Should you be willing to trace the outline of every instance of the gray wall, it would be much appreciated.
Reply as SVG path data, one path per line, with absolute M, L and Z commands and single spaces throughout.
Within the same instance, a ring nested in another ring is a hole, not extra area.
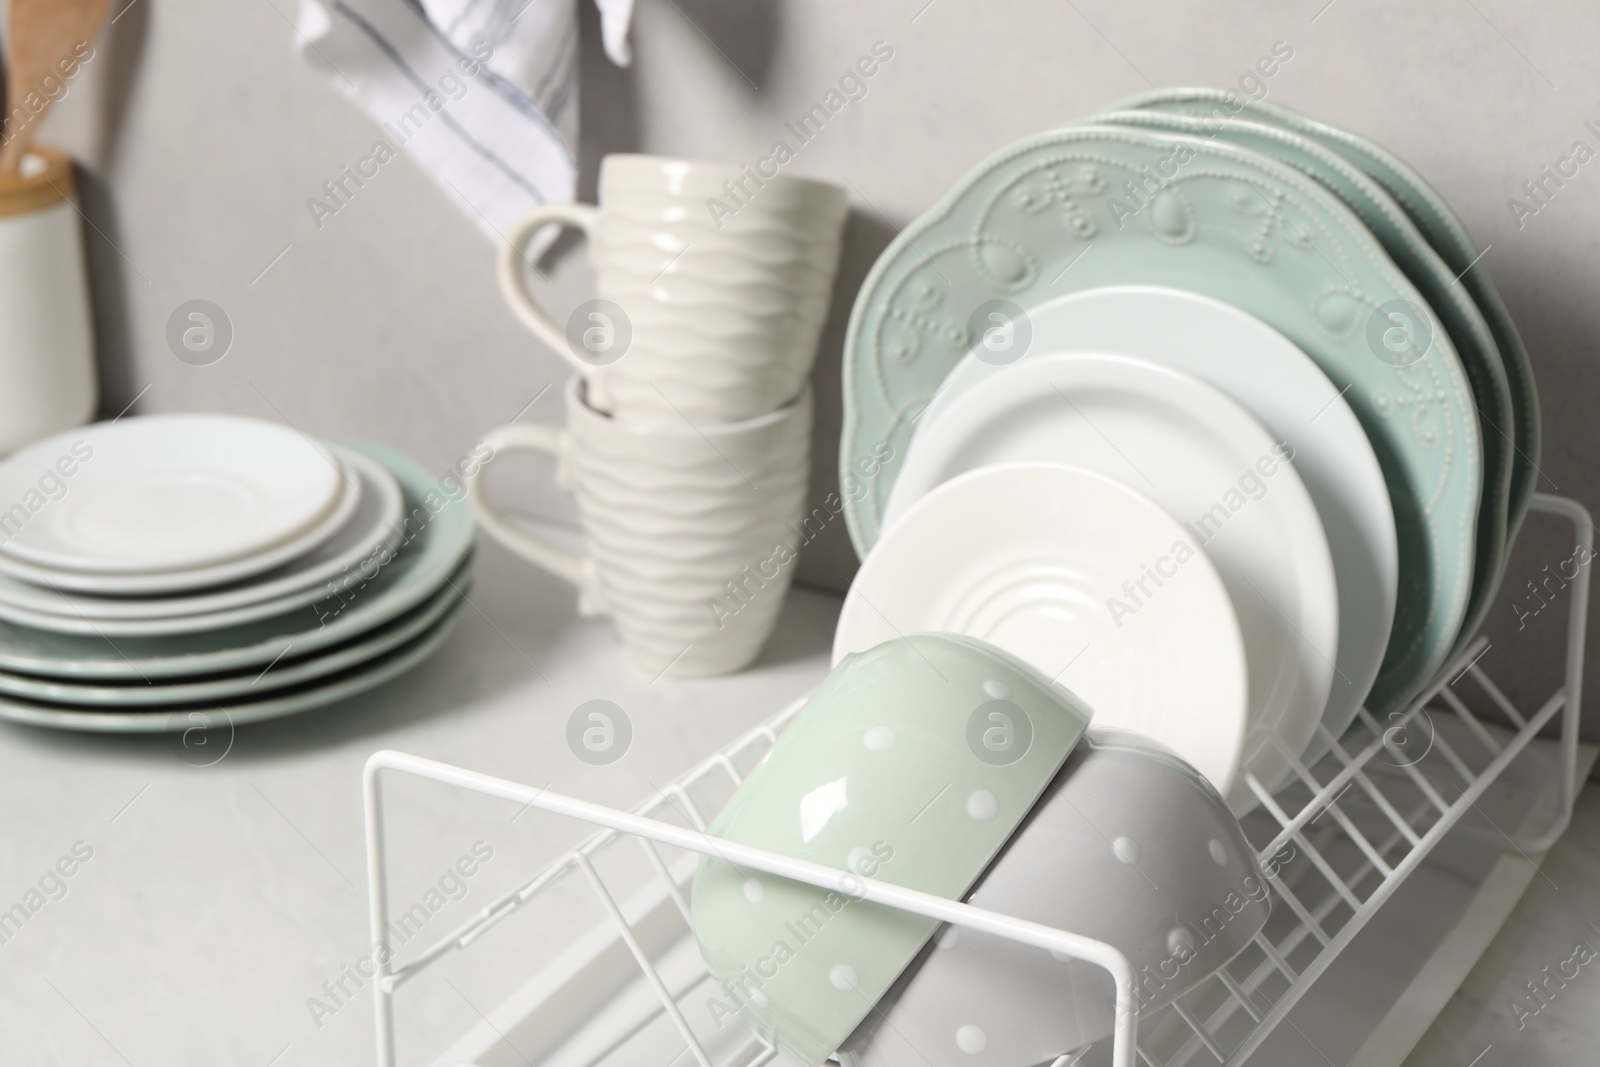
M 1268 84 L 1269 97 L 1378 138 L 1425 172 L 1464 217 L 1525 336 L 1543 389 L 1546 435 L 1542 487 L 1600 504 L 1595 468 L 1598 318 L 1593 312 L 1600 219 L 1600 162 L 1591 163 L 1545 208 L 1518 227 L 1505 200 L 1579 139 L 1598 144 L 1583 122 L 1600 119 L 1600 75 L 1593 58 L 1600 8 L 1575 2 L 1316 0 L 1292 3 L 1057 2 L 638 0 L 635 67 L 619 72 L 600 56 L 596 17 L 584 11 L 583 196 L 592 200 L 597 159 L 607 151 L 634 150 L 737 162 L 751 160 L 880 38 L 896 49 L 867 94 L 802 150 L 790 170 L 850 184 L 853 204 L 844 268 L 818 366 L 817 499 L 827 491 L 836 452 L 839 341 L 855 288 L 888 239 L 996 147 L 1157 84 L 1233 84 L 1280 39 L 1295 55 Z M 496 296 L 492 249 L 407 160 L 392 164 L 319 232 L 304 205 L 323 181 L 370 146 L 375 128 L 290 53 L 292 1 L 112 0 L 121 15 L 46 131 L 83 161 L 107 412 L 140 396 L 135 411 L 226 410 L 289 421 L 309 433 L 370 438 L 408 449 L 441 469 L 563 374 L 561 365 L 523 332 Z M 1529 528 L 1491 623 L 1494 645 L 1484 662 L 1523 699 L 1538 700 L 1561 651 L 1562 620 L 1554 609 L 1518 622 L 1511 595 L 1534 573 L 1571 555 L 1567 535 L 1546 520 Z M 217 365 L 196 369 L 173 358 L 162 340 L 166 318 L 179 303 L 200 296 L 221 304 L 237 329 L 233 351 Z M 804 578 L 841 588 L 854 565 L 841 523 L 810 548 Z M 558 317 L 586 295 L 588 270 L 568 244 L 545 298 Z M 520 487 L 532 512 L 564 517 L 567 506 L 529 473 Z M 526 417 L 558 418 L 554 389 Z

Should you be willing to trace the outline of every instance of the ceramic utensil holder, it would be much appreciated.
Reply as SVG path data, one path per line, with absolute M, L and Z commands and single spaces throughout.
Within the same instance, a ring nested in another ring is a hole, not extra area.
M 98 402 L 90 300 L 72 161 L 59 150 L 36 145 L 24 159 L 19 177 L 0 177 L 0 454 L 9 453 L 22 445 L 90 420 Z

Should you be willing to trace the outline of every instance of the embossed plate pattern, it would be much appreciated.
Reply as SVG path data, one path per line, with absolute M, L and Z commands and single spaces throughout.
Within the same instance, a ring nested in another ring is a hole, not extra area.
M 1268 116 L 1245 111 L 1230 119 L 1228 107 L 1222 106 L 1221 115 L 1165 112 L 1154 110 L 1109 112 L 1098 120 L 1123 125 L 1137 125 L 1217 139 L 1273 158 L 1303 171 L 1334 193 L 1362 219 L 1429 302 L 1423 307 L 1402 312 L 1402 318 L 1437 315 L 1439 322 L 1427 321 L 1412 340 L 1425 345 L 1440 327 L 1448 330 L 1472 386 L 1484 449 L 1485 473 L 1476 538 L 1474 576 L 1465 617 L 1452 651 L 1460 651 L 1480 627 L 1504 574 L 1510 538 L 1519 526 L 1535 483 L 1536 469 L 1517 450 L 1524 446 L 1537 451 L 1537 426 L 1529 433 L 1521 424 L 1531 417 L 1537 423 L 1537 399 L 1531 414 L 1517 397 L 1532 395 L 1531 376 L 1519 338 L 1507 319 L 1513 354 L 1509 359 L 1497 342 L 1496 331 L 1467 288 L 1456 281 L 1471 261 L 1460 257 L 1452 267 L 1397 202 L 1352 161 L 1292 128 L 1249 120 Z M 1513 389 L 1512 382 L 1527 370 L 1527 390 Z M 1456 222 L 1466 249 L 1473 248 Z
M 1469 386 L 1448 337 L 1441 334 L 1421 357 L 1403 367 L 1375 356 L 1365 332 L 1374 309 L 1390 301 L 1426 302 L 1356 217 L 1318 184 L 1294 169 L 1228 146 L 1167 134 L 1089 126 L 1049 132 L 1015 144 L 982 164 L 933 209 L 905 229 L 878 260 L 854 306 L 845 348 L 841 470 L 866 469 L 882 442 L 903 456 L 915 419 L 972 342 L 967 321 L 989 300 L 1025 307 L 1064 293 L 1113 284 L 1155 284 L 1193 291 L 1233 304 L 1280 330 L 1316 361 L 1361 418 L 1390 486 L 1396 519 L 1402 585 L 1390 646 L 1368 704 L 1379 715 L 1401 704 L 1441 666 L 1461 626 L 1471 582 L 1473 545 L 1481 477 L 1481 445 Z M 846 500 L 846 515 L 858 553 L 871 547 L 897 467 L 891 460 L 858 500 Z
M 1523 341 L 1483 262 L 1483 255 L 1449 205 L 1414 169 L 1383 147 L 1349 131 L 1313 120 L 1279 104 L 1249 101 L 1224 89 L 1164 89 L 1137 97 L 1116 107 L 1210 113 L 1216 105 L 1239 105 L 1239 116 L 1294 131 L 1341 155 L 1381 186 L 1403 209 L 1468 292 L 1490 326 L 1503 359 L 1516 421 L 1511 433 L 1518 461 L 1513 465 L 1508 543 L 1516 538 L 1536 485 L 1542 433 L 1536 385 Z M 1472 636 L 1465 633 L 1457 647 Z

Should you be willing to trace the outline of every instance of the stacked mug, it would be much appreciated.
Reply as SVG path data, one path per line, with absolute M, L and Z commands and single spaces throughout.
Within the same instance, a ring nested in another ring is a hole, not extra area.
M 566 390 L 566 425 L 516 424 L 495 429 L 484 440 L 496 455 L 523 449 L 555 458 L 557 485 L 577 496 L 585 549 L 576 555 L 511 523 L 486 495 L 480 472 L 468 492 L 482 526 L 510 549 L 577 586 L 581 613 L 610 617 L 632 664 L 651 675 L 713 675 L 741 669 L 757 656 L 773 626 L 792 575 L 809 480 L 813 407 L 809 379 L 836 272 L 847 201 L 842 188 L 815 181 L 642 155 L 611 155 L 601 165 L 598 208 L 577 204 L 539 206 L 519 220 L 500 256 L 501 291 L 523 323 L 578 371 Z M 552 223 L 584 231 L 597 278 L 597 298 L 577 307 L 563 330 L 544 315 L 526 291 L 525 260 L 529 244 Z

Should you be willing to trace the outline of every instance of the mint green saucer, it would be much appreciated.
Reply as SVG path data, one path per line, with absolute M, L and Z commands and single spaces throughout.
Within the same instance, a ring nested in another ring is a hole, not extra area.
M 166 733 L 188 737 L 193 732 L 200 745 L 219 740 L 224 733 L 231 740 L 234 727 L 291 715 L 332 704 L 372 689 L 407 672 L 433 655 L 443 644 L 466 611 L 466 599 L 451 592 L 444 602 L 448 605 L 442 616 L 407 642 L 343 670 L 290 687 L 253 696 L 237 693 L 213 701 L 115 709 L 74 707 L 6 695 L 0 696 L 0 720 L 37 727 L 96 733 Z
M 1483 471 L 1482 446 L 1470 387 L 1447 333 L 1439 332 L 1425 352 L 1399 362 L 1379 358 L 1367 334 L 1387 321 L 1377 310 L 1390 302 L 1428 303 L 1357 217 L 1319 184 L 1293 168 L 1227 145 L 1154 132 L 1087 126 L 1048 132 L 1013 145 L 980 165 L 934 208 L 906 228 L 881 256 L 855 301 L 845 347 L 841 474 L 865 491 L 843 493 L 852 540 L 862 555 L 876 542 L 882 510 L 917 417 L 974 340 L 968 321 L 987 313 L 986 302 L 1004 301 L 1020 310 L 1064 293 L 1117 284 L 1166 285 L 1223 300 L 1271 325 L 1305 351 L 1341 390 L 1371 439 L 1392 494 L 1399 546 L 1401 585 L 1393 635 L 1368 707 L 1379 715 L 1400 706 L 1443 665 L 1461 628 L 1473 575 L 1474 536 Z
M 267 670 L 252 666 L 239 673 L 206 676 L 202 678 L 141 682 L 81 682 L 28 676 L 0 670 L 0 699 L 15 699 L 63 706 L 70 712 L 81 710 L 107 710 L 120 713 L 138 713 L 153 706 L 161 710 L 204 703 L 216 704 L 253 699 L 330 676 L 375 659 L 426 632 L 459 601 L 473 579 L 470 557 L 432 597 L 406 614 L 348 642 L 301 658 L 286 656 Z

